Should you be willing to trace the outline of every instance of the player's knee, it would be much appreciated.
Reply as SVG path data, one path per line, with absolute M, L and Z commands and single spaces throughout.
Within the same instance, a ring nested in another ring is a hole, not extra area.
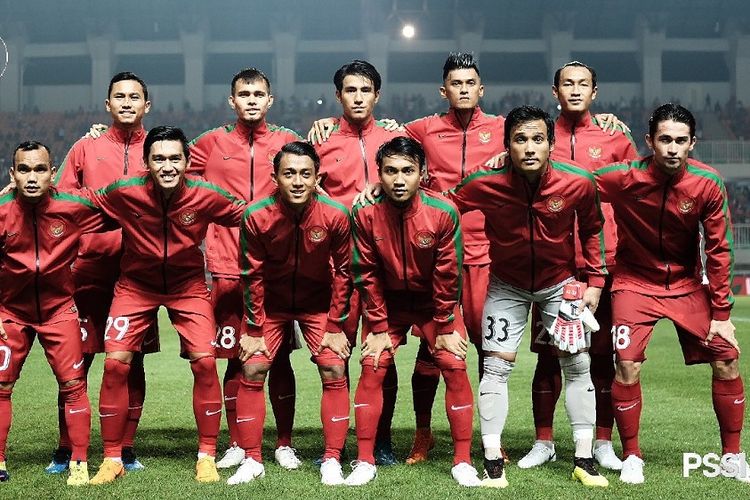
M 268 372 L 272 365 L 261 363 L 246 363 L 242 368 L 242 378 L 247 381 L 254 382 L 264 382 Z
M 320 375 L 322 380 L 333 380 L 340 379 L 345 377 L 345 368 L 343 364 L 339 365 L 319 365 L 318 367 Z
M 633 384 L 639 381 L 641 365 L 641 362 L 621 360 L 616 363 L 615 372 L 615 379 L 620 383 L 628 385 Z
M 68 380 L 70 381 L 60 382 L 59 385 L 60 389 L 68 389 L 78 385 L 79 384 L 85 384 L 84 380 L 80 378 L 75 378 L 77 379 Z
M 615 370 L 615 366 L 611 355 L 591 355 L 591 371 L 592 377 L 607 379 L 611 380 L 614 376 Z
M 209 376 L 217 374 L 215 357 L 211 355 L 207 355 L 198 357 L 191 356 L 190 366 L 194 376 L 199 377 Z
M 739 367 L 739 362 L 736 358 L 732 360 L 727 360 L 715 361 L 711 363 L 714 378 L 725 380 L 729 380 L 737 378 L 740 374 Z
M 515 363 L 507 360 L 491 356 L 487 356 L 484 360 L 484 375 L 480 384 L 480 391 L 483 383 L 501 384 L 506 384 L 515 365 Z
M 435 363 L 441 371 L 450 370 L 466 370 L 466 361 L 443 349 L 435 351 Z
M 590 367 L 591 363 L 589 353 L 578 353 L 573 355 L 559 358 L 559 363 L 566 380 L 575 380 L 583 378 L 590 378 Z
M 556 376 L 560 373 L 560 365 L 558 357 L 554 355 L 546 353 L 540 353 L 537 359 L 537 363 L 535 369 L 534 378 L 544 378 Z
M 8 391 L 8 392 L 12 391 L 15 384 L 15 382 L 2 382 L 4 383 L 0 383 L 0 390 L 3 391 Z
M 480 415 L 483 420 L 493 420 L 497 415 L 499 409 L 496 395 L 502 394 L 506 387 L 510 375 L 514 367 L 515 363 L 499 358 L 487 356 L 484 360 L 484 374 L 479 385 L 479 391 L 478 406 Z
M 106 359 L 113 359 L 118 361 L 129 365 L 132 361 L 134 353 L 129 351 L 117 351 L 113 352 L 106 352 Z

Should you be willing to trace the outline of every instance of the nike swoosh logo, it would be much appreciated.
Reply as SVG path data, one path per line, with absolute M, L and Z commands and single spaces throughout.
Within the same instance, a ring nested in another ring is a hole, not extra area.
M 617 405 L 616 408 L 619 411 L 626 411 L 631 409 L 637 406 L 638 404 L 638 402 L 635 403 L 626 407 L 624 407 Z
M 155 339 L 157 338 L 153 337 L 146 340 L 144 340 L 142 346 L 148 346 L 152 344 L 157 340 Z
M 236 423 L 240 423 L 247 422 L 255 420 L 255 417 L 252 417 L 250 418 L 236 419 Z
M 132 410 L 141 409 L 143 408 L 142 404 L 141 406 L 130 406 L 129 405 L 128 410 Z
M 237 399 L 236 395 L 235 397 L 229 397 L 225 396 L 224 399 L 226 401 L 236 400 Z
M 73 367 L 75 370 L 80 369 L 84 362 L 83 358 L 82 360 L 78 362 L 73 364 Z
M 228 160 L 232 158 L 229 156 L 223 156 L 223 160 Z
M 278 398 L 279 400 L 283 400 L 291 398 L 295 396 L 295 394 L 290 394 L 286 395 L 279 395 Z
M 81 408 L 83 409 L 76 409 L 78 410 L 70 409 L 69 412 L 71 414 L 75 414 L 84 412 L 88 409 L 85 408 Z
M 360 404 L 355 403 L 354 406 L 355 408 L 366 407 L 364 406 L 369 406 L 369 404 L 362 403 Z
M 349 420 L 349 416 L 344 416 L 346 417 L 331 417 L 331 421 L 334 422 L 338 422 L 346 420 Z
M 105 414 L 98 413 L 100 418 L 105 418 L 110 417 L 117 416 L 117 413 Z
M 469 405 L 465 405 L 459 406 L 451 405 L 451 410 L 456 411 L 469 408 L 473 406 L 470 403 Z
M 738 405 L 743 403 L 745 402 L 745 398 L 744 398 L 740 400 L 735 399 L 734 402 L 734 404 Z
M 381 237 L 374 237 L 374 241 L 381 241 L 385 238 Z
M 18 232 L 11 232 L 13 233 L 9 233 L 5 236 L 8 238 L 15 236 L 19 234 Z
M 588 387 L 587 392 L 594 392 L 594 388 L 592 387 L 593 388 L 589 388 Z
M 212 412 L 208 410 L 206 410 L 205 415 L 207 416 L 211 416 L 219 414 L 222 410 L 220 409 Z

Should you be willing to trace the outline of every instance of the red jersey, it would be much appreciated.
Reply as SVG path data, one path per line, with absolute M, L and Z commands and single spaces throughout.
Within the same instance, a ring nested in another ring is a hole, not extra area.
M 72 277 L 71 266 L 77 254 L 80 238 L 82 234 L 113 227 L 88 199 L 77 194 L 51 190 L 50 194 L 35 204 L 26 202 L 14 191 L 0 197 L 0 313 L 4 318 L 9 317 L 20 323 L 43 324 L 60 312 L 73 308 L 74 283 Z
M 353 208 L 353 231 L 355 246 L 352 267 L 354 283 L 361 291 L 366 316 L 374 332 L 388 331 L 388 309 L 430 310 L 440 334 L 453 333 L 454 310 L 461 296 L 461 271 L 463 263 L 463 244 L 458 212 L 453 204 L 441 196 L 426 190 L 419 190 L 406 208 L 397 207 L 382 195 L 373 203 Z
M 142 127 L 129 133 L 115 126 L 110 126 L 100 138 L 84 137 L 76 142 L 66 156 L 59 168 L 53 183 L 60 189 L 77 189 L 81 188 L 100 189 L 123 177 L 140 176 L 147 170 L 143 160 L 143 144 L 147 133 Z M 122 238 L 120 230 L 103 233 L 82 235 L 79 251 L 79 259 L 74 266 L 79 270 L 89 269 L 93 272 L 98 272 L 102 265 L 117 267 L 121 253 Z
M 627 161 L 638 158 L 638 152 L 631 135 L 620 127 L 615 134 L 611 135 L 600 128 L 597 119 L 587 112 L 578 121 L 574 121 L 563 115 L 559 115 L 555 123 L 555 147 L 550 156 L 554 160 L 563 161 L 575 161 L 592 172 L 596 169 L 612 163 Z M 606 259 L 607 267 L 612 271 L 615 264 L 615 251 L 617 239 L 617 230 L 612 209 L 608 203 L 601 204 L 605 222 Z M 579 270 L 584 267 L 583 255 L 577 240 L 576 263 Z
M 707 165 L 689 158 L 685 168 L 670 177 L 654 166 L 652 156 L 627 163 L 612 164 L 594 172 L 602 198 L 612 204 L 619 233 L 617 252 L 618 267 L 613 280 L 612 290 L 629 290 L 648 295 L 661 296 L 674 296 L 687 294 L 701 288 L 699 241 L 699 223 L 704 227 L 706 262 L 706 271 L 709 281 L 713 320 L 728 320 L 733 302 L 731 287 L 734 259 L 730 216 L 725 186 L 720 174 Z
M 465 178 L 467 173 L 504 150 L 504 117 L 484 114 L 480 108 L 476 107 L 468 124 L 464 127 L 458 118 L 454 109 L 440 115 L 436 114 L 413 121 L 405 125 L 407 134 L 422 144 L 426 155 L 427 174 L 425 187 L 438 192 L 445 191 L 455 186 Z M 464 235 L 465 253 L 465 264 L 471 265 L 489 264 L 489 242 L 484 231 L 484 216 L 479 210 L 462 215 L 461 224 Z
M 583 252 L 586 266 L 584 270 L 589 286 L 603 287 L 607 271 L 604 259 L 604 244 L 603 225 L 594 176 L 580 166 L 550 160 L 546 169 L 535 187 L 512 167 L 507 165 L 499 169 L 481 168 L 448 193 L 461 212 L 480 209 L 486 217 L 486 230 L 490 243 L 491 271 L 499 279 L 513 286 L 532 292 L 550 287 L 576 274 L 573 237 L 575 219 L 578 219 L 578 235 L 583 244 Z
M 204 277 L 204 257 L 199 245 L 205 238 L 209 222 L 231 226 L 238 225 L 246 204 L 220 188 L 197 177 L 188 175 L 172 195 L 170 199 L 166 199 L 149 174 L 118 181 L 92 194 L 92 198 L 96 205 L 123 227 L 123 251 L 120 282 L 130 287 L 154 293 L 178 293 L 184 286 Z
M 361 127 L 357 127 L 341 117 L 327 141 L 321 144 L 314 145 L 321 160 L 320 173 L 321 179 L 321 186 L 331 198 L 346 206 L 351 206 L 355 196 L 361 192 L 367 184 L 379 181 L 378 170 L 375 158 L 378 148 L 384 143 L 404 133 L 387 131 L 380 122 L 370 118 L 368 122 Z
M 247 332 L 251 336 L 262 336 L 262 327 L 266 319 L 266 312 L 305 313 L 328 312 L 327 332 L 337 333 L 342 331 L 342 326 L 348 315 L 351 284 L 349 269 L 350 255 L 350 232 L 349 213 L 344 206 L 325 196 L 316 194 L 301 214 L 294 213 L 276 194 L 248 206 L 243 216 L 240 232 L 240 252 Z
M 244 122 L 239 121 L 207 131 L 190 142 L 191 164 L 190 173 L 201 176 L 239 198 L 251 203 L 271 195 L 275 188 L 272 179 L 274 157 L 285 144 L 302 139 L 295 131 L 264 122 L 255 128 L 250 128 Z M 239 228 L 210 225 L 206 240 L 206 259 L 208 270 L 215 276 L 236 277 L 240 274 L 238 259 Z

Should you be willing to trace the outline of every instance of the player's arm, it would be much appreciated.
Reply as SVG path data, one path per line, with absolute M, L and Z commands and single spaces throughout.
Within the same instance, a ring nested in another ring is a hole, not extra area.
M 578 220 L 578 236 L 580 240 L 585 264 L 584 273 L 587 278 L 588 286 L 600 290 L 593 290 L 584 296 L 584 300 L 589 306 L 592 311 L 596 310 L 601 289 L 604 285 L 606 276 L 608 273 L 605 262 L 605 244 L 603 227 L 604 221 L 601 210 L 599 197 L 594 180 L 583 182 L 583 188 L 576 207 L 576 213 Z
M 622 191 L 623 186 L 627 177 L 627 173 L 630 168 L 629 163 L 622 162 L 607 165 L 598 169 L 593 172 L 600 201 L 612 203 Z
M 352 226 L 353 244 L 351 265 L 353 284 L 360 291 L 361 299 L 364 305 L 364 310 L 373 331 L 377 333 L 388 331 L 387 313 L 381 277 L 381 264 L 372 236 L 372 227 L 368 227 L 371 223 L 361 210 L 354 209 Z
M 76 221 L 78 228 L 83 234 L 110 231 L 118 229 L 119 225 L 99 208 L 92 199 L 93 192 L 89 190 L 83 189 L 73 192 L 57 192 L 57 196 L 72 203 L 75 211 Z
M 212 150 L 215 144 L 215 141 L 212 134 L 204 133 L 189 142 L 190 158 L 190 166 L 186 173 L 204 177 L 206 166 Z
M 53 178 L 53 185 L 60 189 L 71 190 L 83 188 L 80 172 L 80 168 L 85 160 L 84 150 L 78 141 L 68 152 L 63 160 L 57 169 Z
M 487 201 L 492 199 L 496 195 L 489 184 L 491 178 L 496 174 L 504 174 L 508 167 L 504 167 L 500 169 L 489 169 L 482 167 L 463 179 L 458 185 L 448 191 L 441 193 L 453 202 L 461 214 L 475 210 L 481 210 L 487 206 Z
M 266 251 L 260 240 L 260 231 L 248 210 L 246 210 L 240 226 L 239 249 L 240 276 L 243 290 L 243 297 L 244 317 L 243 334 L 258 338 L 263 336 L 262 327 L 265 321 L 263 266 L 266 259 Z
M 243 214 L 247 206 L 245 201 L 235 197 L 228 192 L 213 184 L 203 181 L 204 185 L 207 189 L 209 200 L 209 206 L 207 212 L 210 216 L 213 223 L 228 227 L 236 227 L 240 225 Z

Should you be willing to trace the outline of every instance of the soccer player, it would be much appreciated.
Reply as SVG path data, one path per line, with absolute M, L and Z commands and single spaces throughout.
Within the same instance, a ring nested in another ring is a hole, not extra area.
M 147 170 L 143 160 L 143 143 L 146 136 L 142 121 L 150 109 L 148 88 L 142 79 L 130 72 L 122 72 L 113 76 L 109 85 L 105 107 L 112 117 L 112 124 L 99 138 L 85 137 L 76 142 L 66 156 L 55 176 L 55 185 L 61 189 L 100 189 L 121 178 L 141 175 Z M 104 333 L 115 285 L 120 269 L 122 237 L 118 229 L 104 233 L 83 235 L 78 257 L 73 266 L 73 276 L 76 287 L 74 296 L 79 312 L 84 345 L 84 370 L 87 375 L 96 353 L 104 352 Z M 141 415 L 145 394 L 145 376 L 142 353 L 138 353 L 133 360 L 128 382 L 129 388 L 128 421 L 123 443 L 123 461 L 127 471 L 144 469 L 133 450 L 134 438 Z M 46 471 L 50 473 L 61 473 L 69 464 L 70 444 L 64 417 L 64 408 L 61 401 L 59 405 L 60 442 Z M 159 352 L 156 327 L 144 339 L 143 353 Z
M 479 387 L 479 414 L 485 460 L 485 485 L 504 488 L 508 484 L 501 455 L 501 438 L 508 411 L 508 379 L 512 371 L 531 304 L 536 303 L 540 307 L 546 327 L 551 328 L 559 310 L 565 285 L 572 281 L 576 271 L 572 235 L 576 218 L 586 264 L 584 276 L 589 284 L 582 299 L 585 304 L 595 311 L 606 274 L 599 203 L 593 176 L 580 166 L 548 160 L 554 145 L 554 124 L 547 113 L 535 107 L 523 106 L 511 111 L 505 119 L 504 144 L 509 153 L 507 163 L 499 170 L 479 169 L 448 194 L 462 212 L 479 209 L 484 213 L 486 233 L 490 242 L 491 278 L 483 315 L 484 374 Z M 573 477 L 588 486 L 607 486 L 607 480 L 596 471 L 592 455 L 595 403 L 589 368 L 589 353 L 581 352 L 571 355 L 559 351 L 558 355 L 566 381 L 566 408 L 574 434 L 575 450 Z
M 184 174 L 189 162 L 189 147 L 182 131 L 172 127 L 160 126 L 151 130 L 144 141 L 144 160 L 149 170 L 148 174 L 118 181 L 96 192 L 92 197 L 97 206 L 123 227 L 122 271 L 118 279 L 105 333 L 106 356 L 100 393 L 99 410 L 105 459 L 91 484 L 108 483 L 125 474 L 122 462 L 122 442 L 128 415 L 128 377 L 134 353 L 140 351 L 145 333 L 152 326 L 158 307 L 165 306 L 180 337 L 182 356 L 189 359 L 194 378 L 193 405 L 199 436 L 198 460 L 196 466 L 196 479 L 201 482 L 219 481 L 214 458 L 221 417 L 221 390 L 218 379 L 214 354 L 215 322 L 204 275 L 204 257 L 200 247 L 210 223 L 238 226 L 245 203 L 213 184 Z
M 612 204 L 619 234 L 617 249 L 617 268 L 612 285 L 613 342 L 616 355 L 616 373 L 612 388 L 612 404 L 623 447 L 623 463 L 620 478 L 624 483 L 644 483 L 643 462 L 638 435 L 643 402 L 640 380 L 640 373 L 654 325 L 660 318 L 668 318 L 674 323 L 686 364 L 710 363 L 713 375 L 712 384 L 713 405 L 718 421 L 723 453 L 740 469 L 740 434 L 743 426 L 745 397 L 738 361 L 739 350 L 730 314 L 734 300 L 731 291 L 733 267 L 733 245 L 726 189 L 722 179 L 716 170 L 688 157 L 695 144 L 695 118 L 685 107 L 669 103 L 658 107 L 650 118 L 646 142 L 653 155 L 632 162 L 609 165 L 594 172 L 603 199 Z M 702 286 L 699 265 L 699 227 L 702 223 L 704 230 L 708 286 Z M 736 478 L 750 483 L 750 475 L 746 472 Z
M 58 382 L 71 448 L 68 467 L 71 471 L 66 484 L 78 486 L 88 484 L 87 454 L 90 435 L 90 403 L 87 395 L 82 345 L 77 312 L 73 299 L 73 280 L 70 267 L 76 256 L 81 234 L 105 229 L 105 219 L 86 198 L 57 191 L 52 186 L 53 169 L 48 147 L 34 140 L 19 144 L 14 151 L 10 175 L 16 188 L 0 198 L 0 245 L 2 249 L 0 260 L 0 482 L 10 480 L 6 464 L 6 444 L 12 416 L 11 394 L 36 336 L 42 345 L 46 356 Z
M 202 176 L 237 197 L 251 203 L 272 194 L 276 185 L 272 181 L 274 157 L 284 144 L 302 139 L 296 132 L 266 122 L 266 115 L 273 103 L 270 81 L 264 73 L 253 67 L 239 72 L 232 78 L 229 104 L 237 116 L 236 122 L 207 131 L 191 142 L 191 173 Z M 207 268 L 212 275 L 211 298 L 217 325 L 216 349 L 218 358 L 229 359 L 223 383 L 224 401 L 231 445 L 217 465 L 218 469 L 238 466 L 245 457 L 245 451 L 238 446 L 239 438 L 236 420 L 236 400 L 242 374 L 242 364 L 239 359 L 238 337 L 242 321 L 242 294 L 238 259 L 239 229 L 215 225 L 210 225 L 206 241 Z M 289 358 L 290 346 L 285 343 L 281 347 L 269 376 L 269 398 L 276 418 L 277 438 L 275 457 L 278 463 L 286 469 L 297 469 L 301 463 L 291 446 L 295 404 L 295 378 Z
M 378 422 L 383 406 L 382 386 L 387 366 L 394 365 L 393 354 L 412 326 L 417 326 L 429 345 L 446 382 L 446 409 L 454 445 L 453 478 L 463 486 L 477 486 L 481 484 L 470 458 L 473 415 L 473 396 L 466 370 L 465 360 L 467 345 L 465 328 L 458 308 L 461 286 L 463 244 L 458 211 L 441 196 L 419 188 L 425 162 L 424 150 L 414 139 L 398 137 L 380 146 L 376 159 L 384 194 L 371 204 L 354 207 L 353 218 L 355 247 L 352 265 L 353 275 L 364 305 L 365 319 L 362 335 L 361 375 L 354 400 L 358 448 L 358 460 L 346 481 L 346 485 L 357 486 L 371 482 L 376 476 L 374 449 Z
M 251 205 L 246 210 L 241 224 L 240 243 L 245 320 L 240 341 L 240 358 L 244 364 L 237 404 L 237 423 L 246 458 L 227 484 L 245 483 L 266 475 L 261 455 L 262 436 L 266 410 L 263 391 L 264 380 L 282 343 L 288 342 L 288 323 L 297 319 L 322 381 L 321 418 L 325 449 L 320 469 L 322 484 L 335 485 L 344 483 L 339 457 L 347 434 L 349 419 L 349 392 L 345 375 L 345 361 L 350 355 L 350 345 L 342 328 L 348 312 L 351 284 L 349 272 L 350 246 L 349 212 L 344 206 L 316 192 L 320 162 L 313 146 L 302 142 L 293 142 L 282 147 L 274 158 L 273 182 L 278 188 L 274 194 Z
M 561 112 L 555 123 L 555 147 L 550 158 L 561 162 L 574 161 L 592 172 L 598 168 L 613 163 L 637 158 L 638 153 L 631 136 L 624 128 L 617 126 L 614 133 L 606 132 L 599 127 L 599 117 L 593 117 L 589 110 L 597 94 L 597 77 L 594 69 L 576 60 L 564 65 L 555 72 L 552 93 L 559 103 Z M 601 203 L 605 220 L 606 264 L 610 274 L 603 289 L 601 299 L 595 315 L 600 327 L 599 333 L 591 336 L 591 375 L 596 397 L 596 431 L 593 456 L 602 467 L 619 471 L 622 464 L 614 452 L 611 441 L 614 418 L 611 407 L 610 389 L 614 376 L 613 347 L 608 333 L 612 327 L 610 295 L 611 275 L 614 271 L 614 254 L 617 232 L 610 204 Z M 538 355 L 532 386 L 532 396 L 536 441 L 530 451 L 517 462 L 520 468 L 534 467 L 556 458 L 553 436 L 553 422 L 555 406 L 561 392 L 562 380 L 554 342 L 541 319 L 538 308 L 534 307 L 532 313 L 531 351 Z M 580 245 L 576 246 L 576 261 L 579 275 L 583 272 L 584 263 Z
M 373 65 L 366 61 L 355 60 L 338 68 L 333 79 L 336 90 L 336 97 L 342 107 L 342 114 L 327 141 L 314 145 L 321 161 L 320 174 L 320 186 L 330 197 L 348 207 L 352 206 L 354 198 L 367 184 L 376 180 L 378 173 L 375 157 L 379 147 L 392 138 L 404 135 L 400 132 L 387 130 L 384 123 L 375 120 L 373 113 L 380 96 L 381 76 Z M 379 430 L 378 456 L 381 463 L 387 465 L 396 463 L 391 444 L 391 425 L 398 384 L 395 368 L 390 368 L 383 386 L 386 400 Z M 355 345 L 361 310 L 359 294 L 355 292 L 352 297 L 351 311 L 344 328 L 351 344 Z

